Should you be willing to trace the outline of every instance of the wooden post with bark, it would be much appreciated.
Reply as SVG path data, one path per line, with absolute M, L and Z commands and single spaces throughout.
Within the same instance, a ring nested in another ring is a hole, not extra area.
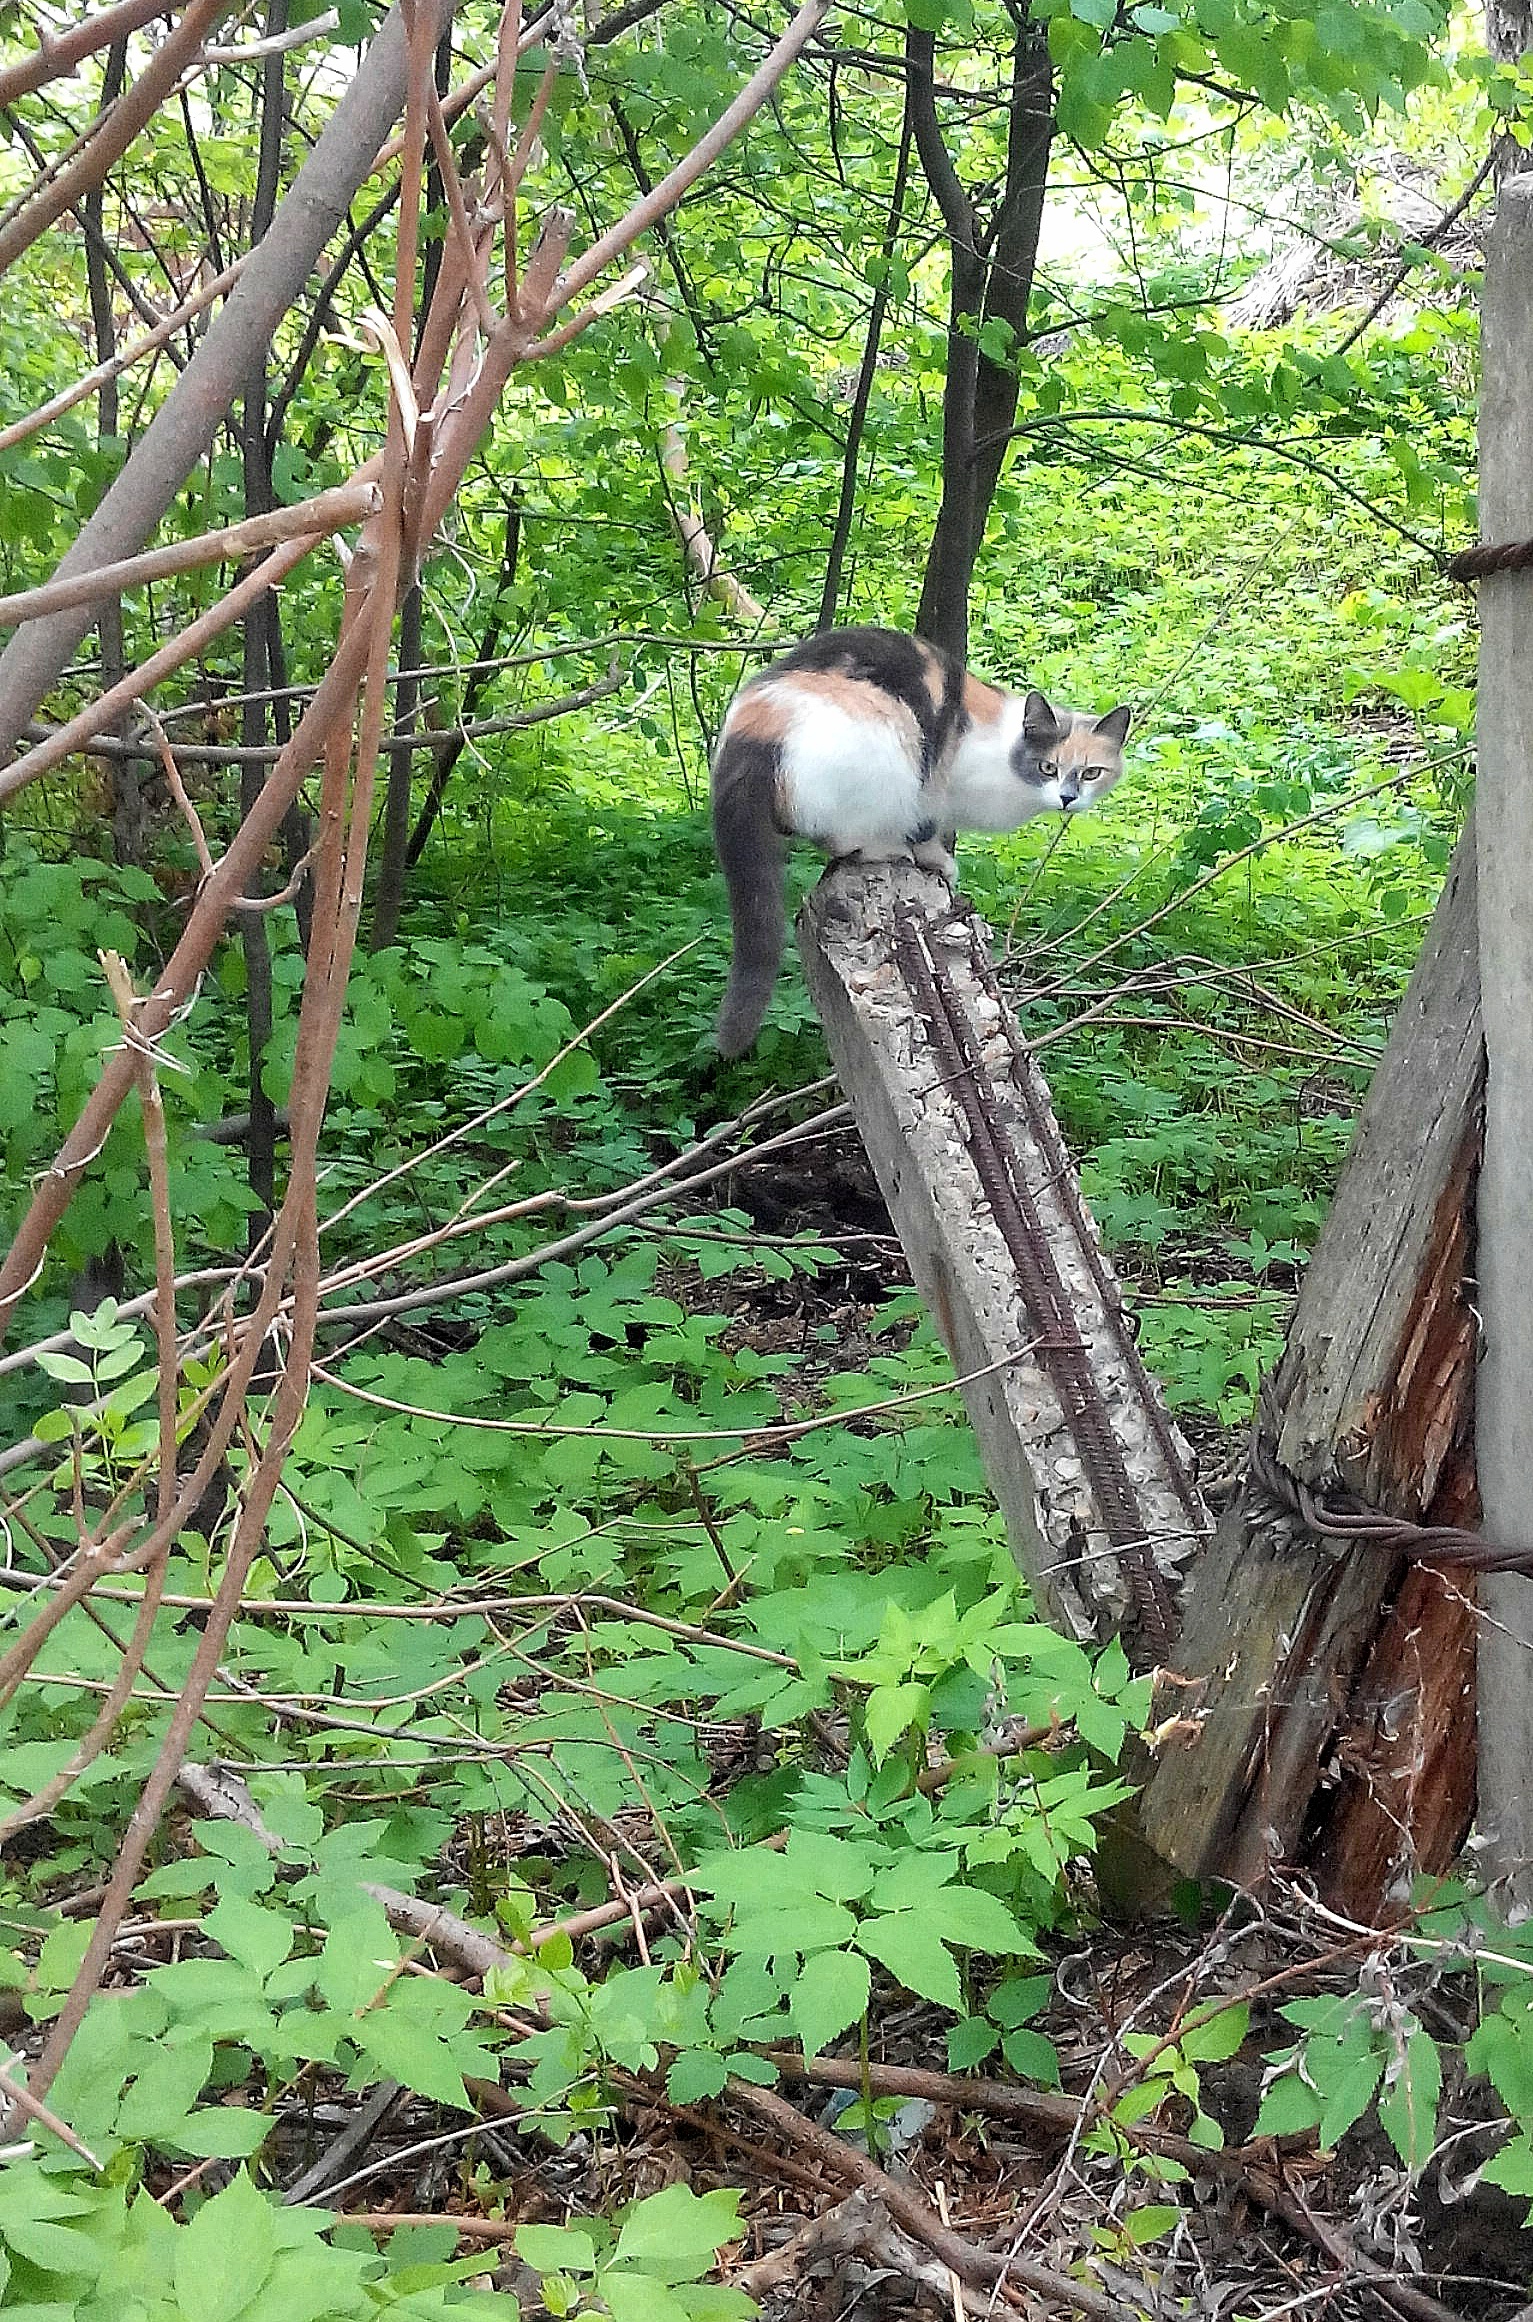
M 1483 1332 L 1477 1407 L 1479 1474 L 1487 1530 L 1515 1546 L 1533 1541 L 1533 991 L 1533 570 L 1512 569 L 1486 575 L 1480 582 L 1481 664 L 1477 707 L 1479 946 L 1487 1059 L 1485 1147 L 1479 1199 L 1479 1308 Z M 1533 174 L 1503 180 L 1489 249 L 1484 295 L 1480 441 L 1482 537 L 1494 547 L 1533 538 Z M 1533 1905 L 1533 1579 L 1503 1574 L 1483 1578 L 1479 1667 L 1480 1825 L 1490 1867 L 1510 1904 Z
M 1140 1802 L 1139 1834 L 1166 1863 L 1256 1887 L 1278 1865 L 1303 1867 L 1329 1901 L 1369 1921 L 1400 1908 L 1417 1878 L 1451 1866 L 1477 1809 L 1490 1867 L 1507 1904 L 1533 1906 L 1533 1577 L 1471 1566 L 1533 1546 L 1533 435 L 1533 174 L 1503 183 L 1487 273 L 1481 443 L 1484 549 L 1459 562 L 1482 580 L 1479 797 L 1375 1078 L 1276 1373 L 1263 1385 L 1247 1478 L 1186 1576 L 1175 1645 L 1165 1596 L 1184 1563 L 1190 1508 L 1175 1457 L 1135 1466 L 1157 1426 L 1113 1319 L 1118 1306 L 1027 1046 L 997 991 L 979 930 L 927 876 L 900 867 L 838 868 L 805 907 L 800 939 L 831 1047 L 916 1278 L 959 1366 L 989 1476 L 1042 1605 L 1084 1635 L 1118 1622 L 1163 1665 L 1154 1762 Z M 1070 1344 L 1094 1377 L 1098 1414 L 1084 1385 L 1051 1374 L 1047 1348 Z M 1039 1241 L 1065 1252 L 1047 1295 L 1030 1278 Z M 1112 1456 L 1096 1467 L 1078 1455 L 1104 1413 Z M 1020 1192 L 1034 1203 L 1031 1227 L 1011 1215 Z M 1138 1543 L 1124 1536 L 1130 1503 L 1143 1520 Z M 1411 1540 L 1423 1525 L 1458 1537 Z
M 1142 1804 L 1146 1840 L 1181 1869 L 1257 1885 L 1272 1862 L 1304 1862 L 1340 1907 L 1365 1916 L 1407 1891 L 1416 1872 L 1445 1869 L 1464 1839 L 1474 1799 L 1472 1579 L 1403 1563 L 1373 1544 L 1320 1537 L 1254 1474 L 1225 1515 L 1189 1591 L 1167 1707 L 1177 1713 Z M 1284 1355 L 1262 1398 L 1255 1437 L 1269 1479 L 1290 1478 L 1319 1495 L 1340 1489 L 1388 1515 L 1416 1522 L 1472 1524 L 1477 1511 L 1472 1437 L 1475 1325 L 1468 1284 L 1482 1079 L 1473 834 L 1463 842 L 1367 1098 L 1326 1226 L 1307 1271 Z

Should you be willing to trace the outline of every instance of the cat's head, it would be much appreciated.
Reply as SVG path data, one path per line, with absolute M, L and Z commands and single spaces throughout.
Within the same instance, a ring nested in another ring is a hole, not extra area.
M 1071 815 L 1098 804 L 1124 772 L 1123 748 L 1133 716 L 1129 705 L 1120 705 L 1099 717 L 1054 706 L 1043 693 L 1033 690 L 1025 698 L 1021 736 L 1013 752 L 1017 772 L 1040 792 L 1040 811 L 1057 810 Z

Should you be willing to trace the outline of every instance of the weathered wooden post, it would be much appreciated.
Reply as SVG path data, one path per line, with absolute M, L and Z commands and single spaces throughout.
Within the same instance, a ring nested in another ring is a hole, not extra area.
M 1180 1709 L 1142 1803 L 1144 1836 L 1183 1870 L 1259 1884 L 1271 1862 L 1306 1862 L 1335 1902 L 1365 1918 L 1408 1893 L 1417 1872 L 1444 1869 L 1460 1848 L 1474 1802 L 1473 1578 L 1406 1566 L 1369 1540 L 1322 1537 L 1277 1492 L 1347 1493 L 1407 1523 L 1471 1525 L 1476 1514 L 1472 1440 L 1474 1321 L 1467 1283 L 1482 1076 L 1473 835 L 1463 841 L 1376 1074 L 1321 1239 L 1306 1271 L 1284 1355 L 1262 1398 L 1255 1440 L 1258 1466 L 1192 1576 L 1173 1671 L 1182 1681 L 1168 1707 Z
M 1478 1304 L 1483 1336 L 1475 1412 L 1480 1491 L 1487 1533 L 1513 1545 L 1533 1544 L 1533 569 L 1518 565 L 1480 581 L 1481 656 L 1477 711 L 1479 942 L 1487 1071 L 1484 1157 L 1479 1191 Z M 1481 537 L 1492 547 L 1533 541 L 1533 174 L 1503 181 L 1489 247 L 1484 295 L 1480 439 Z M 1479 1822 L 1489 1867 L 1511 1904 L 1533 1908 L 1533 1579 L 1502 1574 L 1482 1578 L 1479 1653 Z

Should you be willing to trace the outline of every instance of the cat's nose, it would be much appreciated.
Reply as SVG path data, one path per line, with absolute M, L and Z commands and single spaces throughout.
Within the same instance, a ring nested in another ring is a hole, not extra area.
M 1079 801 L 1080 789 L 1078 777 L 1071 775 L 1065 775 L 1060 778 L 1058 786 L 1059 799 L 1061 811 L 1068 812 Z

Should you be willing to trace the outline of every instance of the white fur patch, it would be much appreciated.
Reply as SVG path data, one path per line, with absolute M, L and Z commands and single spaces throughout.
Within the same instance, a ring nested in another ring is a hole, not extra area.
M 887 717 L 857 717 L 817 693 L 797 692 L 788 676 L 778 686 L 789 717 L 781 748 L 784 801 L 793 829 L 837 853 L 894 854 L 908 852 L 908 834 L 934 813 L 921 780 L 914 734 L 907 740 L 898 723 Z
M 1006 833 L 1041 812 L 1059 808 L 1058 784 L 1026 782 L 1012 767 L 1011 752 L 1023 734 L 1024 700 L 1010 697 L 993 723 L 968 728 L 958 744 L 946 785 L 950 809 L 945 819 L 964 829 Z

